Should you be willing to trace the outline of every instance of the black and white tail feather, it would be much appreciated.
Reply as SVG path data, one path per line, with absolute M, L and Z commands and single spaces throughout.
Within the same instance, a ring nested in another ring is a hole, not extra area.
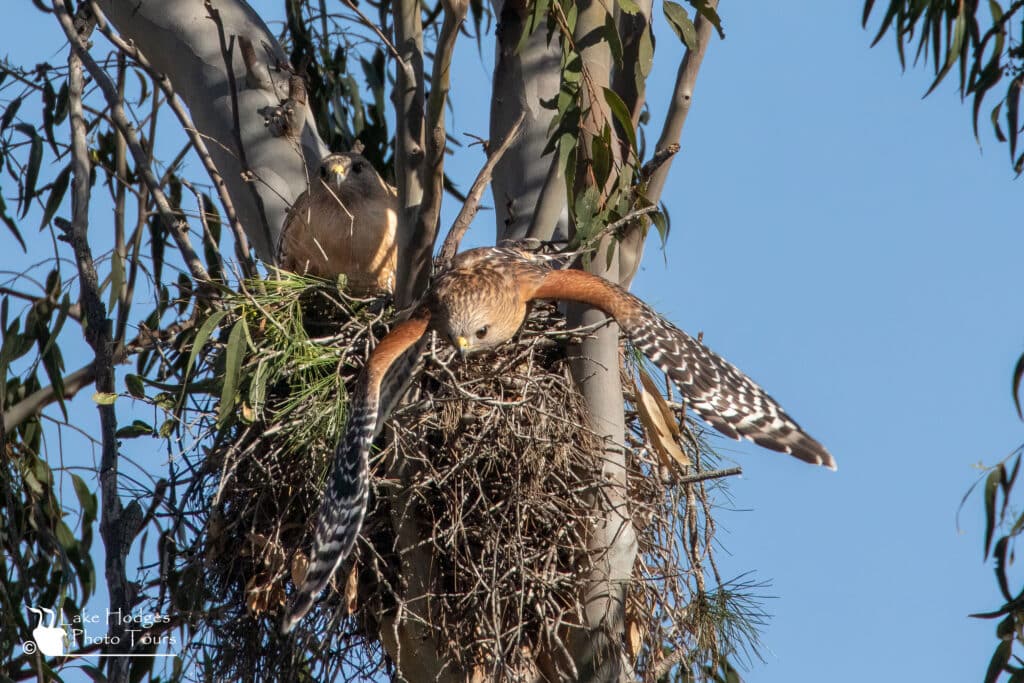
M 307 614 L 341 562 L 352 551 L 365 515 L 369 497 L 368 456 L 377 429 L 378 415 L 377 401 L 364 395 L 355 397 L 352 405 L 358 405 L 358 411 L 350 414 L 346 430 L 336 449 L 328 487 L 320 509 L 313 550 L 302 585 L 297 592 L 282 623 L 281 632 L 287 634 Z
M 359 377 L 356 390 L 350 399 L 350 413 L 345 431 L 335 450 L 329 482 L 320 510 L 313 549 L 302 584 L 295 593 L 281 626 L 281 632 L 286 635 L 310 610 L 340 564 L 352 551 L 362 526 L 369 500 L 369 456 L 373 441 L 380 432 L 384 422 L 415 376 L 425 344 L 425 337 L 407 350 L 393 365 L 380 383 L 375 383 L 366 371 Z
M 646 314 L 624 322 L 623 328 L 633 344 L 680 387 L 688 406 L 720 433 L 734 439 L 744 437 L 766 448 L 790 454 L 809 463 L 836 469 L 835 459 L 821 444 L 804 432 L 777 402 L 743 372 L 696 340 L 664 319 L 632 295 L 622 292 L 633 298 Z

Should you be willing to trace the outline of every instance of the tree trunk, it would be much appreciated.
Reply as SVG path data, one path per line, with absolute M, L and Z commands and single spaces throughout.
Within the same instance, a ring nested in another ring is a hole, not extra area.
M 528 112 L 519 138 L 506 152 L 495 168 L 492 185 L 496 217 L 496 240 L 518 240 L 526 237 L 535 222 L 540 229 L 530 236 L 543 240 L 567 238 L 564 181 L 553 182 L 554 200 L 538 206 L 553 162 L 557 161 L 557 154 L 541 155 L 548 141 L 549 127 L 556 112 L 541 107 L 541 100 L 549 100 L 559 92 L 561 49 L 556 36 L 549 43 L 546 29 L 541 27 L 530 35 L 520 50 L 519 45 L 523 31 L 528 30 L 527 6 L 525 0 L 494 0 L 493 9 L 498 18 L 489 136 L 492 146 L 504 140 L 508 131 L 523 111 Z
M 265 125 L 265 112 L 280 105 L 288 96 L 289 72 L 278 67 L 287 64 L 287 57 L 257 13 L 243 2 L 220 0 L 214 4 L 219 13 L 237 94 L 234 98 L 217 24 L 201 2 L 186 0 L 99 0 L 99 5 L 122 36 L 133 41 L 158 71 L 166 75 L 187 105 L 198 130 L 214 141 L 209 145 L 211 156 L 224 178 L 242 225 L 258 257 L 273 263 L 278 238 L 288 207 L 307 186 L 308 179 L 327 150 L 316 130 L 312 115 L 305 106 L 298 111 L 295 134 L 275 138 Z M 239 39 L 247 39 L 254 48 L 253 73 L 248 72 Z

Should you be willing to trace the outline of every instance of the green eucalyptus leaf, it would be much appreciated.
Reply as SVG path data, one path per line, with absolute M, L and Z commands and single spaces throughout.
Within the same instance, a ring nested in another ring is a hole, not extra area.
M 991 543 L 996 523 L 996 515 L 995 511 L 996 495 L 999 488 L 1000 482 L 1004 475 L 1004 469 L 1003 465 L 999 465 L 990 472 L 986 480 L 984 491 L 984 502 L 986 521 L 985 528 L 984 551 L 984 557 L 987 558 L 991 547 Z
M 996 683 L 996 682 L 1009 662 L 1012 651 L 1013 639 L 1001 640 L 991 659 L 984 679 L 984 683 Z
M 44 209 L 42 219 L 40 225 L 40 230 L 46 227 L 51 221 L 62 202 L 66 194 L 69 183 L 71 168 L 69 163 L 58 175 L 53 182 Z
M 135 420 L 129 425 L 123 426 L 117 430 L 116 435 L 119 438 L 127 439 L 153 435 L 155 433 L 153 427 L 141 420 Z
M 699 38 L 696 29 L 687 12 L 681 5 L 671 0 L 664 0 L 663 9 L 666 18 L 677 35 L 689 50 L 697 50 L 699 46 Z
M 130 395 L 138 399 L 143 399 L 146 397 L 144 383 L 142 377 L 136 374 L 125 374 L 125 381 L 126 387 Z
M 218 413 L 218 427 L 224 427 L 233 415 L 239 377 L 246 347 L 246 326 L 244 318 L 240 318 L 233 326 L 229 335 L 226 348 L 225 374 L 220 399 L 220 405 Z
M 226 310 L 220 310 L 212 313 L 203 323 L 198 330 L 195 337 L 192 342 L 192 347 L 189 355 L 183 382 L 186 385 L 198 354 L 205 345 L 214 330 L 228 313 Z
M 721 20 L 714 6 L 707 0 L 687 0 L 705 20 L 709 21 L 716 30 L 721 40 L 725 38 L 725 36 Z
M 71 474 L 74 489 L 81 508 L 84 514 L 84 523 L 89 524 L 96 518 L 98 508 L 96 495 L 91 490 L 84 480 L 78 474 Z
M 34 129 L 30 128 L 31 132 L 30 138 L 31 140 L 29 157 L 25 172 L 24 193 L 22 199 L 23 201 L 21 213 L 21 218 L 25 217 L 31 205 L 31 200 L 35 195 L 37 183 L 43 155 L 43 140 Z
M 629 110 L 619 95 L 609 88 L 603 88 L 604 98 L 608 105 L 614 117 L 628 138 L 632 151 L 637 151 L 637 145 L 636 136 Z

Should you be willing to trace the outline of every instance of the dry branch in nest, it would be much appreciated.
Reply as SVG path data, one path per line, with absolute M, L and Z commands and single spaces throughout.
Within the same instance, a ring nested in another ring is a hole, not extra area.
M 593 558 L 587 534 L 601 514 L 604 483 L 594 454 L 603 450 L 587 425 L 585 407 L 569 375 L 565 350 L 574 336 L 553 307 L 538 306 L 516 339 L 492 353 L 460 362 L 446 344 L 432 344 L 404 401 L 393 413 L 372 462 L 372 501 L 356 552 L 344 562 L 321 602 L 290 639 L 279 639 L 276 627 L 291 583 L 302 575 L 333 448 L 344 426 L 346 386 L 351 387 L 369 350 L 386 331 L 389 315 L 380 302 L 350 301 L 333 288 L 290 276 L 279 282 L 252 283 L 232 300 L 232 313 L 221 324 L 225 330 L 244 322 L 246 347 L 229 416 L 203 413 L 214 435 L 183 507 L 198 533 L 192 546 L 178 550 L 183 575 L 201 578 L 213 677 L 252 680 L 325 680 L 334 677 L 387 680 L 402 650 L 393 633 L 396 620 L 414 620 L 451 668 L 491 680 L 513 680 L 538 669 L 553 680 L 572 677 L 566 646 L 569 632 L 584 623 L 580 602 Z M 667 470 L 663 453 L 650 445 L 636 413 L 630 412 L 630 499 L 640 550 L 626 613 L 625 652 L 650 679 L 669 653 L 676 653 L 683 665 L 715 657 L 730 615 L 721 592 L 704 586 L 713 530 L 703 483 L 675 484 L 678 470 Z M 677 444 L 695 468 L 707 467 L 698 440 L 691 437 Z

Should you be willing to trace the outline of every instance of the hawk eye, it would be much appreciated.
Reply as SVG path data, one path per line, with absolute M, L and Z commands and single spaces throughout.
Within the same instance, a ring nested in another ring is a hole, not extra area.
M 475 333 L 476 338 L 480 339 L 484 339 L 488 332 L 488 326 L 486 325 L 477 330 Z
M 364 163 L 360 161 L 353 163 L 352 172 L 358 174 L 362 172 L 364 168 Z

